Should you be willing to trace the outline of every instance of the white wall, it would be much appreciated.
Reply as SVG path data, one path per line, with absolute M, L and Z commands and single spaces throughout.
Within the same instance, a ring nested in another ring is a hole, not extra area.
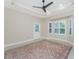
M 5 21 L 4 19 L 5 23 L 5 45 L 14 43 L 22 41 L 24 41 L 28 40 L 33 39 L 33 29 L 34 23 L 39 22 L 40 23 L 41 22 L 40 19 L 27 14 L 23 13 L 13 10 L 7 8 L 3 9 L 5 10 Z
M 5 23 L 5 45 L 9 45 L 10 44 L 19 42 L 24 41 L 25 41 L 33 39 L 33 31 L 34 27 L 33 29 L 34 23 L 39 22 L 40 23 L 41 31 L 41 37 L 54 38 L 63 39 L 66 40 L 70 40 L 68 41 L 73 42 L 74 37 L 73 39 L 74 35 L 74 34 L 71 36 L 67 36 L 69 35 L 62 36 L 51 34 L 48 33 L 48 21 L 52 20 L 51 21 L 57 20 L 55 19 L 43 19 L 32 16 L 25 13 L 22 13 L 18 11 L 12 10 L 7 8 L 3 9 L 5 10 L 5 15 L 4 13 L 5 17 L 5 21 L 4 19 Z M 66 18 L 64 19 L 62 20 L 69 20 Z M 73 20 L 73 17 L 72 18 Z

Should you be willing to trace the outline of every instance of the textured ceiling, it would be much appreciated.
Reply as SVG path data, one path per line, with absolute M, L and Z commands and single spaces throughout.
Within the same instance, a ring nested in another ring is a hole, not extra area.
M 53 4 L 48 7 L 47 8 L 47 12 L 46 13 L 41 9 L 31 7 L 34 6 L 42 6 L 43 5 L 42 0 L 5 0 L 5 7 L 14 9 L 19 10 L 23 12 L 25 12 L 33 15 L 37 15 L 41 17 L 44 17 L 42 16 L 46 17 L 49 16 L 47 17 L 52 16 L 58 15 L 63 13 L 66 14 L 64 13 L 69 13 L 69 11 L 71 15 L 73 12 L 74 4 L 74 0 L 49 0 L 45 0 L 45 5 L 51 2 L 51 1 L 55 2 Z M 63 11 L 63 12 L 62 13 L 62 11 Z

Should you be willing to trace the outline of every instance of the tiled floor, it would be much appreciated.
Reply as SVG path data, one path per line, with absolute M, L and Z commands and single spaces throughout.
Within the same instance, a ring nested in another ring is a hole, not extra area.
M 25 46 L 17 48 L 10 50 L 6 51 L 5 54 L 5 59 L 67 59 L 69 51 L 70 51 L 71 47 L 69 46 L 63 45 L 58 43 L 54 43 L 47 41 L 41 41 L 39 42 L 38 42 Z M 71 59 L 72 59 L 72 58 L 71 57 Z

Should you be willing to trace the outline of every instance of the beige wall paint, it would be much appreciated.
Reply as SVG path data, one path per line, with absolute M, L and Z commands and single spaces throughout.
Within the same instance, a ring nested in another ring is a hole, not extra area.
M 41 22 L 39 18 L 31 16 L 31 15 L 26 14 L 13 10 L 6 8 L 5 9 L 5 44 L 9 44 L 14 43 L 21 41 L 23 41 L 33 39 L 33 29 L 34 23 L 39 22 L 40 23 Z
M 22 13 L 18 11 L 12 10 L 7 8 L 3 9 L 5 10 L 5 15 L 4 13 L 5 17 L 5 45 L 9 45 L 10 44 L 19 42 L 24 41 L 30 40 L 33 39 L 33 29 L 34 23 L 39 22 L 41 27 L 41 37 L 52 38 L 58 38 L 59 39 L 70 40 L 68 41 L 73 42 L 73 38 L 74 40 L 73 35 L 71 36 L 67 36 L 69 35 L 62 36 L 51 34 L 48 33 L 48 21 L 52 20 L 51 21 L 56 20 L 54 19 L 43 19 L 35 17 L 25 13 Z M 66 20 L 68 19 L 63 19 Z

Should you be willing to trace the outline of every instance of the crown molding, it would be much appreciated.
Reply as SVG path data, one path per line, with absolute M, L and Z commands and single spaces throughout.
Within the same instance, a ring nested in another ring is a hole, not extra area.
M 58 17 L 72 15 L 74 10 L 73 8 L 75 7 L 73 7 L 74 5 L 69 6 L 68 8 L 66 7 L 65 9 L 61 10 L 50 11 L 50 13 L 45 13 L 47 14 L 43 13 L 38 13 L 40 12 L 36 11 L 31 8 L 27 6 L 25 6 L 20 3 L 14 2 L 16 3 L 12 3 L 12 0 L 11 0 L 7 2 L 5 2 L 5 6 L 3 7 L 13 9 L 24 13 L 31 14 L 29 15 L 41 18 L 47 18 L 45 19 L 49 18 L 54 17 L 52 18 Z M 62 13 L 62 11 L 63 11 L 63 12 Z

